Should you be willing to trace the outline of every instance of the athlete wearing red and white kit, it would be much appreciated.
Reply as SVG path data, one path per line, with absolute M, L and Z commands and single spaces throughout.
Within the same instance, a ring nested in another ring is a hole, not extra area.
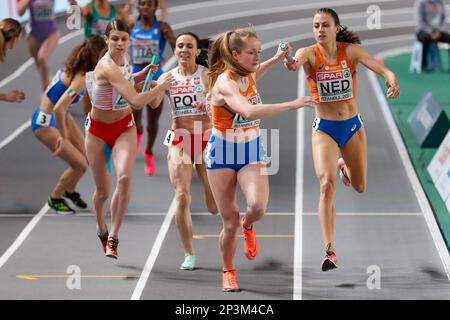
M 86 83 L 88 92 L 91 99 L 92 106 L 95 108 L 106 111 L 117 111 L 125 109 L 129 107 L 129 104 L 112 85 L 96 85 L 94 78 L 94 71 L 86 73 Z M 116 139 L 128 128 L 134 126 L 134 122 L 131 110 L 129 114 L 123 118 L 113 123 L 104 123 L 93 118 L 90 113 L 88 115 L 86 119 L 85 127 L 88 132 L 100 138 L 112 148 L 114 145 Z M 126 61 L 124 65 L 119 67 L 120 70 L 125 79 L 134 85 L 134 80 L 131 65 Z M 101 60 L 112 60 L 111 56 L 107 52 Z
M 185 76 L 181 74 L 178 67 L 170 71 L 174 78 L 176 85 L 170 91 L 168 95 L 170 110 L 171 108 L 172 120 L 181 117 L 201 116 L 208 115 L 205 111 L 192 107 L 193 102 L 204 102 L 206 98 L 204 93 L 205 85 L 202 78 L 205 69 L 202 65 L 197 65 L 197 69 L 194 74 Z M 185 152 L 189 154 L 193 163 L 197 160 L 199 154 L 202 154 L 207 144 L 210 134 L 210 130 L 195 133 L 189 133 L 188 131 L 172 130 L 174 134 L 172 145 L 177 145 Z

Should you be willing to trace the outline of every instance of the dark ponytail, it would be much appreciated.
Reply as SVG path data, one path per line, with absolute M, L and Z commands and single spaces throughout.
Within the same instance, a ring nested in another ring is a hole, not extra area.
M 333 9 L 329 8 L 321 8 L 316 11 L 316 14 L 328 14 L 333 18 L 335 25 L 339 26 L 340 30 L 336 37 L 336 41 L 338 42 L 342 42 L 356 44 L 361 44 L 360 36 L 350 30 L 345 26 L 340 25 L 340 20 L 338 15 Z
M 105 41 L 102 36 L 92 35 L 86 38 L 84 42 L 73 49 L 66 62 L 65 71 L 68 76 L 72 81 L 76 74 L 81 73 L 84 75 L 86 72 L 94 70 L 100 56 L 107 50 L 107 46 Z

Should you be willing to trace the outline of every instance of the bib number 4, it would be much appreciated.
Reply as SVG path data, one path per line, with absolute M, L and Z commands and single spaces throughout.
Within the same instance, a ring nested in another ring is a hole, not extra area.
M 169 146 L 171 145 L 173 141 L 175 136 L 175 132 L 171 130 L 168 130 L 168 131 L 165 138 L 163 143 L 164 145 Z

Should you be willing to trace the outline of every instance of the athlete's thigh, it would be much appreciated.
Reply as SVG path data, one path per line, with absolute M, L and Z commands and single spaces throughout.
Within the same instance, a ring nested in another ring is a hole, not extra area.
M 58 40 L 60 36 L 60 34 L 58 31 L 51 33 L 42 43 L 39 49 L 38 54 L 39 57 L 45 57 L 48 59 L 49 57 L 57 46 L 58 44 Z
M 27 39 L 29 51 L 31 56 L 36 60 L 38 55 L 39 49 L 41 45 L 38 40 L 31 35 L 29 35 L 28 39 Z
M 207 170 L 207 174 L 211 189 L 218 208 L 222 215 L 232 211 L 238 211 L 236 190 L 237 182 L 237 173 L 232 169 L 226 168 L 224 169 L 213 169 Z
M 73 144 L 68 140 L 64 142 L 61 150 L 57 156 L 72 166 L 81 166 L 85 164 L 84 156 L 73 146 Z M 57 128 L 51 127 L 42 127 L 35 131 L 35 136 L 52 152 L 54 152 L 57 140 L 61 137 L 59 132 Z
M 41 142 L 49 149 L 53 152 L 55 151 L 56 142 L 61 136 L 57 128 L 49 126 L 50 127 L 42 127 L 38 129 L 34 132 L 34 134 L 39 141 Z
M 136 136 L 136 127 L 130 127 L 121 134 L 117 139 L 114 145 L 112 152 L 112 161 L 114 165 L 117 175 L 125 174 L 131 176 L 132 171 L 134 167 L 136 152 L 137 137 Z
M 185 163 L 183 157 L 184 154 L 180 154 L 180 149 L 175 146 L 170 146 L 168 152 L 168 165 L 169 177 L 174 188 L 175 189 L 181 189 L 186 191 L 190 191 L 190 186 L 193 174 L 193 168 L 192 164 Z
M 334 182 L 336 178 L 337 162 L 339 155 L 339 150 L 338 146 L 334 140 L 330 136 L 323 132 L 312 130 L 312 149 L 313 161 L 316 174 L 319 180 L 324 179 Z
M 205 189 L 208 188 L 210 188 L 207 173 L 206 167 L 204 162 L 196 164 L 195 163 L 195 168 L 198 176 Z
M 104 141 L 88 132 L 86 134 L 86 151 L 88 160 L 94 179 L 97 189 L 104 189 L 109 190 L 109 175 L 106 162 L 104 149 L 105 143 Z
M 359 129 L 349 141 L 345 144 L 341 150 L 342 155 L 348 169 L 348 174 L 353 186 L 361 185 L 365 185 L 367 177 L 367 139 L 364 126 Z
M 251 164 L 247 165 L 240 170 L 238 174 L 238 182 L 242 192 L 247 202 L 253 204 L 257 204 L 266 209 L 269 197 L 269 185 L 267 172 L 266 165 L 262 163 L 255 164 Z

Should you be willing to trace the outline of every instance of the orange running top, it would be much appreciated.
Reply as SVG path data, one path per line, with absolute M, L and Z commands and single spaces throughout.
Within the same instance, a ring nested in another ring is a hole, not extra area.
M 259 128 L 260 121 L 259 119 L 253 120 L 247 120 L 242 116 L 236 112 L 234 108 L 226 103 L 221 106 L 211 105 L 211 116 L 213 128 L 225 132 L 228 130 L 238 130 L 245 131 Z M 246 91 L 240 90 L 240 93 L 248 100 L 250 104 L 255 105 L 263 103 L 258 92 L 256 83 L 252 75 L 248 75 L 249 85 Z M 229 69 L 224 72 L 230 80 L 236 80 Z
M 317 44 L 314 46 L 315 54 L 315 63 L 307 77 L 308 84 L 313 98 L 316 103 L 334 103 L 354 99 L 356 96 L 356 71 L 345 51 L 347 43 L 337 42 L 337 52 L 338 56 L 335 64 L 329 64 L 323 56 Z

